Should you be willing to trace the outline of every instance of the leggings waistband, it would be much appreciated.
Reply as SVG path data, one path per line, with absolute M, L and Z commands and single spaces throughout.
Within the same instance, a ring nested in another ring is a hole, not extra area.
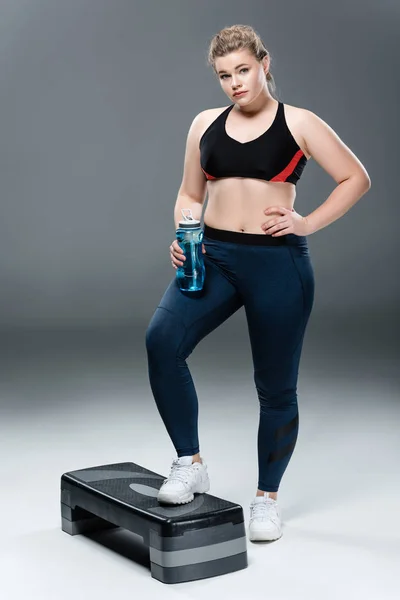
M 307 245 L 307 240 L 306 236 L 298 236 L 294 234 L 286 234 L 276 237 L 266 234 L 258 234 L 219 229 L 204 224 L 204 237 L 214 240 L 239 244 L 267 246 L 294 245 Z

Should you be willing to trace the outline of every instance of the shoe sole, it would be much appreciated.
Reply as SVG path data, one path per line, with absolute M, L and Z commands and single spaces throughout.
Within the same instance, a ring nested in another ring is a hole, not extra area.
M 268 535 L 266 532 L 258 531 L 250 531 L 249 534 L 249 540 L 252 541 L 273 541 L 277 540 L 281 538 L 283 534 L 282 532 L 277 536 L 272 537 L 268 537 Z
M 208 481 L 201 489 L 193 493 L 190 493 L 185 496 L 178 497 L 164 492 L 159 492 L 157 499 L 160 502 L 171 504 L 185 504 L 190 502 L 194 500 L 194 495 L 195 493 L 199 494 L 208 492 L 210 488 L 210 484 Z

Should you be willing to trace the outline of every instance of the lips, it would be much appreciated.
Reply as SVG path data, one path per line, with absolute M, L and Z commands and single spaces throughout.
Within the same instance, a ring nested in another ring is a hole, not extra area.
M 234 97 L 241 96 L 245 94 L 246 93 L 248 92 L 246 91 L 242 91 L 244 92 L 236 93 L 235 92 Z

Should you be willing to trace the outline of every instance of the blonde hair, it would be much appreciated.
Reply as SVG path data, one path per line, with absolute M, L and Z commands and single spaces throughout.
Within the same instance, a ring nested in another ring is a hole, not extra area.
M 221 29 L 211 40 L 208 51 L 208 62 L 215 70 L 215 62 L 216 58 L 224 56 L 232 52 L 243 49 L 248 49 L 259 62 L 266 56 L 269 56 L 271 65 L 271 60 L 270 54 L 258 33 L 251 26 L 238 24 Z M 275 79 L 269 70 L 265 77 L 270 90 L 273 96 L 276 91 Z

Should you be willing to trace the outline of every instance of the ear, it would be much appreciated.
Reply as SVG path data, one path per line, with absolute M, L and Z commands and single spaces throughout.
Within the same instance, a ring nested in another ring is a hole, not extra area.
M 269 71 L 270 61 L 269 56 L 266 56 L 262 59 L 263 67 L 265 74 Z

